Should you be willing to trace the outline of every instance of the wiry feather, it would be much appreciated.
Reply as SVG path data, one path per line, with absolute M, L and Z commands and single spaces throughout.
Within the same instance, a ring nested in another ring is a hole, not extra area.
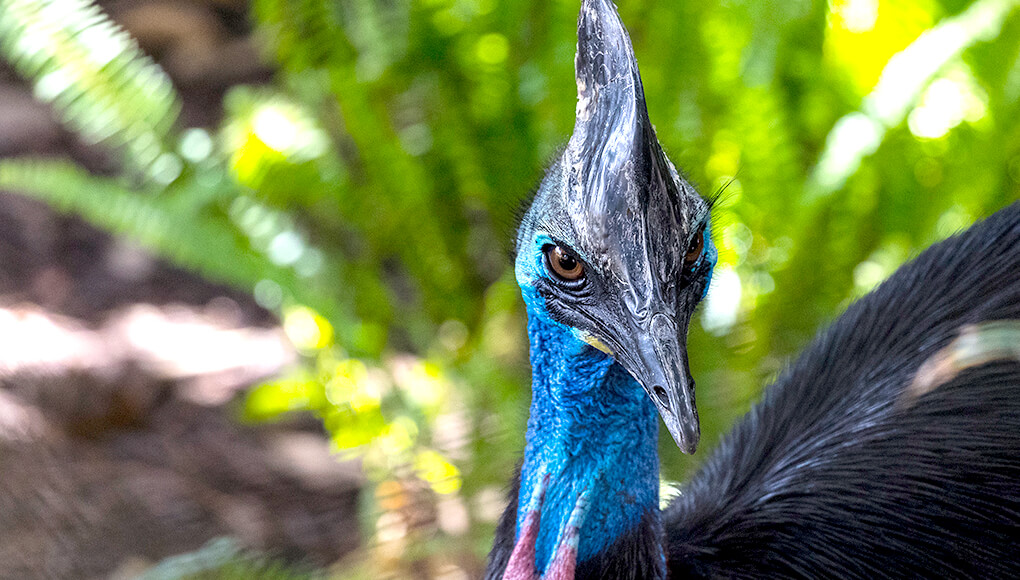
M 853 306 L 813 342 L 736 427 L 663 515 L 662 529 L 651 516 L 595 556 L 578 564 L 577 578 L 655 578 L 664 547 L 670 578 L 995 578 L 1020 577 L 1020 364 L 1009 347 L 985 364 L 962 365 L 958 372 L 904 405 L 901 398 L 927 361 L 940 357 L 966 327 L 1007 320 L 1013 333 L 1020 322 L 1020 205 L 1016 203 L 960 235 L 934 245 Z M 486 578 L 499 579 L 513 545 L 519 476 L 514 477 L 510 504 L 499 524 Z
M 1017 577 L 1020 568 L 1020 364 L 1008 357 L 966 370 L 905 406 L 896 403 L 924 363 L 953 341 L 964 327 L 987 321 L 1020 319 L 1020 204 L 1014 204 L 963 234 L 933 246 L 856 304 L 808 347 L 795 364 L 768 389 L 764 399 L 739 424 L 664 515 L 671 575 L 738 578 L 781 577 Z

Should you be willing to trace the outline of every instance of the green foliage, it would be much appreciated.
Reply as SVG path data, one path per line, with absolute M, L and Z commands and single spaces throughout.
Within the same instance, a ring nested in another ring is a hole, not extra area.
M 129 187 L 120 179 L 93 176 L 65 161 L 11 160 L 0 164 L 0 184 L 46 202 L 58 211 L 76 214 L 105 229 L 128 237 L 156 253 L 203 274 L 212 279 L 252 290 L 262 280 L 271 280 L 289 301 L 306 304 L 333 315 L 333 305 L 320 295 L 292 268 L 281 267 L 268 258 L 234 221 L 244 224 L 248 213 L 257 213 L 260 219 L 271 220 L 273 216 L 242 195 L 232 200 L 226 211 L 220 211 L 224 203 L 213 203 L 225 193 L 222 189 L 204 186 L 199 180 L 193 182 L 182 180 L 168 189 Z
M 225 98 L 226 117 L 219 129 L 175 129 L 176 99 L 163 74 L 84 0 L 68 1 L 91 15 L 79 21 L 53 11 L 56 2 L 0 2 L 0 50 L 29 79 L 46 89 L 50 73 L 67 80 L 53 104 L 70 126 L 92 141 L 104 136 L 124 154 L 125 177 L 94 177 L 61 162 L 0 161 L 0 186 L 45 200 L 209 276 L 253 291 L 262 304 L 277 310 L 308 362 L 305 370 L 255 389 L 245 408 L 248 418 L 265 420 L 299 408 L 316 411 L 333 433 L 337 447 L 360 452 L 376 481 L 415 473 L 441 494 L 458 494 L 472 501 L 499 491 L 520 454 L 528 397 L 523 315 L 506 254 L 517 205 L 541 175 L 542 165 L 570 134 L 574 109 L 573 61 L 577 4 L 576 0 L 254 0 L 253 15 L 266 52 L 280 72 L 270 87 L 235 87 Z M 708 195 L 721 192 L 712 223 L 721 258 L 713 287 L 688 340 L 707 449 L 757 395 L 763 385 L 823 324 L 921 248 L 1020 198 L 1020 15 L 1010 0 L 834 0 L 830 2 L 619 1 L 621 13 L 632 34 L 656 131 L 678 166 Z M 491 524 L 472 506 L 469 520 L 477 534 L 451 541 L 460 549 L 481 553 Z M 663 475 L 680 480 L 697 465 L 665 442 Z M 95 46 L 115 46 L 117 57 L 99 66 L 84 56 Z M 25 43 L 44 29 L 60 43 Z M 464 433 L 455 445 L 442 436 L 454 427 Z
M 61 115 L 64 122 L 89 142 L 104 142 L 124 149 L 126 161 L 130 167 L 157 182 L 171 182 L 180 170 L 180 161 L 168 148 L 168 140 L 180 107 L 167 74 L 141 53 L 133 40 L 88 0 L 6 0 L 0 4 L 0 52 L 20 73 L 33 81 L 35 97 L 51 104 Z
M 245 552 L 230 538 L 216 538 L 197 551 L 167 558 L 141 575 L 137 580 L 314 580 L 325 576 L 298 571 L 279 562 Z

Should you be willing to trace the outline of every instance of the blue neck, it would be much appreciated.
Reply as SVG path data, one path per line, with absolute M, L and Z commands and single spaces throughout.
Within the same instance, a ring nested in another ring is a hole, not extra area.
M 580 528 L 577 561 L 582 562 L 604 550 L 623 534 L 633 529 L 647 512 L 658 518 L 659 481 L 657 447 L 658 419 L 654 405 L 633 378 L 609 356 L 579 340 L 571 329 L 547 319 L 545 313 L 532 306 L 536 302 L 528 300 L 529 332 L 533 373 L 533 392 L 518 507 L 518 538 L 535 489 L 545 477 L 549 477 L 536 548 L 536 568 L 544 571 L 556 549 L 558 540 L 581 493 L 588 491 L 588 506 Z

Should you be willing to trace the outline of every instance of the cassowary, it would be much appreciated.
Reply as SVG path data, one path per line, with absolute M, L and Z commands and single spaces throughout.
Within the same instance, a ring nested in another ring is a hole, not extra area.
M 1014 204 L 962 234 L 931 247 L 850 308 L 783 373 L 666 510 L 660 511 L 657 439 L 659 415 L 683 452 L 693 453 L 699 437 L 693 382 L 688 371 L 685 338 L 692 312 L 707 290 L 716 254 L 708 234 L 709 206 L 678 173 L 660 148 L 645 107 L 642 85 L 629 39 L 610 0 L 583 0 L 578 29 L 576 126 L 566 148 L 548 171 L 517 233 L 515 271 L 527 309 L 533 380 L 525 456 L 497 531 L 486 574 L 488 579 L 677 578 L 1020 577 L 1020 204 Z

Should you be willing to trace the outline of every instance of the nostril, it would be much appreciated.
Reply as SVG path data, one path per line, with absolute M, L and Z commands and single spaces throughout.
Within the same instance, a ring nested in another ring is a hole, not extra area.
M 652 388 L 652 390 L 660 405 L 668 408 L 668 399 L 666 391 L 662 386 L 657 385 Z

